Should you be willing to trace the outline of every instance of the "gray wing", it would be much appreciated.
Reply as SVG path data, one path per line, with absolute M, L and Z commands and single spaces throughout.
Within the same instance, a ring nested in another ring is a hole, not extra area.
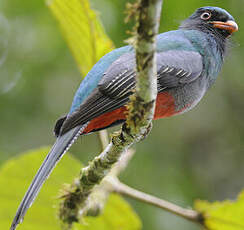
M 172 88 L 180 86 L 186 84 L 188 84 L 196 80 L 201 75 L 203 68 L 202 57 L 199 53 L 191 51 L 169 51 L 167 52 L 159 53 L 157 57 L 157 67 L 158 89 L 159 92 L 167 88 Z
M 123 55 L 114 62 L 112 64 L 107 70 L 98 85 L 98 86 L 84 102 L 80 106 L 77 110 L 67 117 L 61 126 L 59 120 L 59 129 L 55 131 L 57 135 L 61 135 L 78 125 L 84 124 L 105 113 L 112 111 L 125 105 L 128 101 L 130 96 L 133 92 L 135 85 L 135 57 L 134 53 L 128 53 Z M 203 66 L 202 62 L 202 58 L 199 53 L 190 51 L 170 51 L 157 53 L 157 75 L 158 85 L 157 83 L 158 92 L 161 92 L 167 89 L 177 87 L 181 85 L 188 84 L 196 80 L 201 75 Z
M 157 78 L 158 82 L 157 87 L 159 92 L 163 91 L 164 89 L 177 87 L 184 84 L 187 84 L 195 80 L 201 75 L 203 66 L 202 62 L 202 58 L 200 54 L 196 52 L 190 51 L 178 51 L 174 50 L 165 52 L 157 53 Z M 135 86 L 135 55 L 132 53 L 124 55 L 113 63 L 109 68 L 100 82 L 98 86 L 101 92 L 108 96 L 112 98 L 118 98 L 125 95 L 129 94 Z

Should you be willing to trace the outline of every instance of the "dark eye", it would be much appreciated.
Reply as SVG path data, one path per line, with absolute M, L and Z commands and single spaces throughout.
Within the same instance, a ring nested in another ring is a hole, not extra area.
M 205 12 L 201 15 L 201 19 L 206 20 L 210 19 L 211 15 L 211 13 L 209 12 Z

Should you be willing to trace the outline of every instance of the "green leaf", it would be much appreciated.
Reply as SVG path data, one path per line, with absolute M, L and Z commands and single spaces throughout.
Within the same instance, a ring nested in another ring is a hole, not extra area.
M 0 229 L 9 229 L 10 226 L 18 206 L 35 174 L 49 150 L 49 148 L 40 148 L 42 149 L 33 150 L 7 161 L 0 169 L 0 183 L 1 187 L 0 192 Z M 72 157 L 70 154 L 66 154 L 59 165 L 55 169 L 41 190 L 41 191 L 33 205 L 28 211 L 23 223 L 19 226 L 18 230 L 56 230 L 60 229 L 60 223 L 57 216 L 59 199 L 58 200 L 59 191 L 63 186 L 64 183 L 71 183 L 76 175 L 78 174 L 82 166 L 80 162 Z M 122 229 L 131 230 L 137 230 L 141 229 L 141 225 L 140 221 L 129 205 L 121 198 L 117 195 L 111 195 L 106 205 L 103 214 L 97 217 L 88 217 L 84 218 L 84 224 L 76 224 L 73 229 L 112 230 L 118 230 Z
M 80 71 L 84 77 L 92 67 L 100 58 L 113 49 L 113 45 L 112 41 L 108 38 L 104 31 L 104 29 L 95 11 L 90 8 L 89 0 L 47 0 L 49 7 L 60 24 L 61 28 L 71 50 L 78 64 Z
M 244 190 L 239 196 L 237 200 L 235 201 L 231 201 L 215 202 L 211 203 L 206 201 L 201 201 L 199 200 L 195 202 L 195 209 L 203 214 L 205 218 L 205 225 L 207 229 L 214 230 L 244 230 Z
M 127 202 L 122 199 L 119 195 L 111 194 L 106 205 L 104 210 L 102 214 L 97 217 L 85 217 L 82 224 L 78 223 L 74 225 L 74 230 L 139 230 L 143 227 L 138 217 Z
M 49 150 L 49 148 L 40 148 L 42 149 L 33 150 L 7 161 L 0 169 L 0 183 L 1 187 L 0 192 L 0 229 L 9 229 L 11 223 L 19 205 L 29 185 Z M 81 167 L 81 164 L 70 155 L 66 154 L 59 165 L 54 170 L 50 177 L 44 185 L 41 191 L 33 205 L 28 211 L 23 223 L 19 226 L 18 230 L 53 230 L 60 229 L 60 225 L 57 218 L 57 210 L 55 206 L 57 207 L 59 201 L 58 197 L 59 191 L 62 187 L 63 183 L 68 183 L 72 182 L 73 178 L 78 174 Z

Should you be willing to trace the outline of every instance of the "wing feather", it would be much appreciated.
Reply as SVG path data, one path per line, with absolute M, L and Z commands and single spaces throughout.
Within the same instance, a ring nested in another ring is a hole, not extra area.
M 108 69 L 99 83 L 98 86 L 80 106 L 80 107 L 66 118 L 60 130 L 60 135 L 62 135 L 71 129 L 79 125 L 82 125 L 103 114 L 114 110 L 123 106 L 129 101 L 129 97 L 133 92 L 135 85 L 135 57 L 134 53 L 127 53 L 118 58 Z M 203 67 L 201 55 L 199 53 L 190 51 L 179 51 L 176 50 L 159 53 L 157 55 L 157 68 L 158 92 L 159 92 L 185 84 L 189 84 L 197 79 L 201 76 Z

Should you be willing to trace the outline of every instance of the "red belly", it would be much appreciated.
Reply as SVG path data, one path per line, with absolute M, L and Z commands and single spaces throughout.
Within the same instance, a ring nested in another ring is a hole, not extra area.
M 124 106 L 122 107 L 117 109 L 113 111 L 103 114 L 96 118 L 91 121 L 90 122 L 86 128 L 83 133 L 88 133 L 94 130 L 95 130 L 107 127 L 113 123 L 119 120 L 125 120 L 126 118 L 125 112 L 127 111 L 126 107 Z M 154 120 L 165 117 L 169 117 L 178 113 L 180 111 L 175 111 L 175 108 L 174 99 L 169 93 L 165 92 L 158 94 L 156 101 L 156 107 L 154 116 Z

